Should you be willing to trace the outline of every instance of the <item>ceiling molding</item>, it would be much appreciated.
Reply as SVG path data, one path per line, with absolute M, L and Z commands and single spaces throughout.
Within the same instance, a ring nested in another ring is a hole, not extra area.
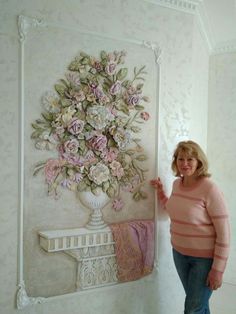
M 217 44 L 213 35 L 212 29 L 207 12 L 205 7 L 204 0 L 144 0 L 144 1 L 164 7 L 191 14 L 195 15 L 197 24 L 198 22 L 199 29 L 203 37 L 206 42 L 209 53 L 210 54 L 231 53 L 236 52 L 236 41 L 232 41 L 224 42 Z
M 207 12 L 204 1 L 198 5 L 196 17 L 199 23 L 202 24 L 200 30 L 205 33 L 205 37 L 209 47 L 209 53 L 212 54 L 216 54 L 231 53 L 236 52 L 236 40 L 230 41 L 221 42 L 217 43 L 212 31 L 212 28 L 209 17 L 208 18 Z
M 184 12 L 188 13 L 195 14 L 197 9 L 198 4 L 204 0 L 201 0 L 161 0 L 144 0 L 144 1 L 162 6 L 168 8 L 173 9 Z
M 215 44 L 215 41 L 212 30 L 207 13 L 204 2 L 201 2 L 198 6 L 198 7 L 196 11 L 196 20 L 199 26 L 199 29 L 202 35 L 206 42 L 208 48 L 209 54 L 213 53 Z
M 215 55 L 217 54 L 232 53 L 236 53 L 236 41 L 228 41 L 230 42 L 225 42 L 217 45 L 215 46 L 213 52 L 211 53 Z

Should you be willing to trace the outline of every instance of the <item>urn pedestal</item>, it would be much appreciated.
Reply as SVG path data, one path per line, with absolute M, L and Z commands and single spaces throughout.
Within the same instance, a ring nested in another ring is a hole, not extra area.
M 51 253 L 62 252 L 74 258 L 77 264 L 77 274 L 75 280 L 75 285 L 77 291 L 98 287 L 116 284 L 118 282 L 117 275 L 117 267 L 115 251 L 115 245 L 110 227 L 106 227 L 99 230 L 88 230 L 87 228 L 67 229 L 40 231 L 39 233 L 40 245 L 46 252 Z
M 87 230 L 88 229 L 96 230 L 104 228 L 108 225 L 103 221 L 102 209 L 111 201 L 105 192 L 104 194 L 103 190 L 99 191 L 97 195 L 94 194 L 90 191 L 88 191 L 78 192 L 78 194 L 81 204 L 85 206 L 88 209 L 92 211 L 89 221 L 86 226 Z

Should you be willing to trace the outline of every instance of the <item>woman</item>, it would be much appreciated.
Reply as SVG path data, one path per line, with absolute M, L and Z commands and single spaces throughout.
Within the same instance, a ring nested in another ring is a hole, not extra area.
M 171 222 L 170 231 L 174 262 L 186 294 L 185 303 L 185 314 L 210 314 L 209 299 L 213 291 L 221 287 L 223 274 L 225 269 L 229 251 L 230 232 L 229 227 L 228 214 L 224 199 L 221 192 L 213 181 L 209 179 L 208 166 L 207 158 L 198 144 L 192 141 L 183 141 L 178 144 L 173 156 L 172 169 L 177 178 L 174 182 L 172 192 L 169 198 L 165 195 L 162 184 L 159 178 L 151 181 L 152 186 L 157 189 L 157 195 L 160 202 L 169 214 Z

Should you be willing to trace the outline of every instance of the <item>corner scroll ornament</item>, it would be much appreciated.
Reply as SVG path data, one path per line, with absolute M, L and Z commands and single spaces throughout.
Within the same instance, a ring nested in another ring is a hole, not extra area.
M 38 304 L 45 302 L 46 298 L 40 297 L 28 297 L 27 293 L 25 289 L 25 285 L 24 282 L 23 282 L 18 285 L 19 288 L 17 293 L 17 297 L 16 304 L 18 309 L 22 309 L 26 307 L 31 305 Z
M 155 60 L 156 64 L 160 64 L 161 51 L 160 47 L 156 44 L 152 42 L 148 41 L 143 41 L 142 45 L 145 47 L 146 47 L 153 50 L 153 52 L 155 56 Z
M 25 41 L 28 30 L 30 27 L 45 26 L 46 26 L 45 22 L 42 20 L 34 18 L 26 17 L 28 16 L 19 15 L 18 18 L 18 28 L 20 40 L 20 42 L 24 42 Z

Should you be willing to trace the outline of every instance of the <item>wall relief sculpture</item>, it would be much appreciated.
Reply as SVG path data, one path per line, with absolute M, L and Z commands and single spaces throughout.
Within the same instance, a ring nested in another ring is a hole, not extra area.
M 158 168 L 157 157 L 158 125 L 157 126 L 160 49 L 153 43 L 128 39 L 118 39 L 96 33 L 81 31 L 75 28 L 54 25 L 28 17 L 20 16 L 18 21 L 20 45 L 21 81 L 20 106 L 20 147 L 19 162 L 20 166 L 19 235 L 19 247 L 17 307 L 21 308 L 33 304 L 45 302 L 51 297 L 115 284 L 135 280 L 152 273 L 153 267 L 157 265 L 156 245 L 156 220 L 157 214 L 154 194 L 148 180 L 154 176 Z
M 145 174 L 147 166 L 142 164 L 147 158 L 138 134 L 142 131 L 143 124 L 151 117 L 147 110 L 149 98 L 143 94 L 145 67 L 134 68 L 132 76 L 128 78 L 128 68 L 124 66 L 126 52 L 109 52 L 101 51 L 100 59 L 82 52 L 69 64 L 67 74 L 55 86 L 55 90 L 48 92 L 42 97 L 43 111 L 40 118 L 31 124 L 34 130 L 31 137 L 35 140 L 35 147 L 40 150 L 57 150 L 58 158 L 50 158 L 36 165 L 34 174 L 43 169 L 48 189 L 48 193 L 57 199 L 60 195 L 60 188 L 66 188 L 71 191 L 77 191 L 80 199 L 85 206 L 91 207 L 94 211 L 87 226 L 96 228 L 104 226 L 103 219 L 97 220 L 101 215 L 100 211 L 106 204 L 110 197 L 112 203 L 111 207 L 116 211 L 121 210 L 124 204 L 120 191 L 131 192 L 135 202 L 147 198 L 145 191 Z M 86 200 L 84 194 L 88 195 Z

